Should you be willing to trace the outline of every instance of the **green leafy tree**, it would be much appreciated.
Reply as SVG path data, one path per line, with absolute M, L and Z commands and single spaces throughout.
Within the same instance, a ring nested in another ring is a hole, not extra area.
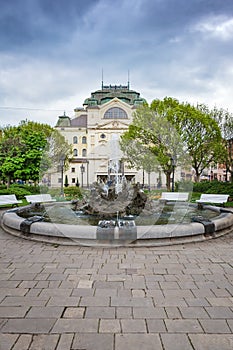
M 221 159 L 223 151 L 223 143 L 220 129 L 218 124 L 211 114 L 207 110 L 195 107 L 187 103 L 182 103 L 176 107 L 173 113 L 169 113 L 168 119 L 174 126 L 180 135 L 186 150 L 191 159 L 192 166 L 195 172 L 197 182 L 199 182 L 203 170 L 209 167 L 212 162 L 217 162 Z
M 53 128 L 48 125 L 29 121 L 23 121 L 17 126 L 8 126 L 2 130 L 2 136 L 0 140 L 0 160 L 2 177 L 7 179 L 8 186 L 12 180 L 21 179 L 25 181 L 32 180 L 35 184 L 39 181 L 41 168 L 41 163 L 45 171 L 50 165 L 51 159 L 42 156 L 43 155 L 48 144 L 48 139 L 53 137 L 54 132 Z M 61 148 L 61 145 L 66 144 L 64 138 L 61 144 L 56 147 Z M 68 147 L 63 147 L 67 153 Z
M 199 109 L 204 111 L 212 116 L 218 124 L 220 128 L 222 137 L 222 145 L 220 157 L 219 161 L 225 165 L 226 169 L 226 178 L 228 173 L 230 173 L 230 178 L 232 183 L 233 181 L 233 115 L 227 110 L 214 108 L 211 110 L 205 105 L 202 104 L 197 106 Z
M 149 169 L 146 171 L 152 171 L 161 169 L 166 175 L 168 191 L 170 188 L 171 176 L 173 169 L 172 159 L 176 159 L 176 165 L 181 165 L 184 161 L 185 157 L 180 138 L 173 125 L 168 120 L 166 114 L 169 107 L 166 104 L 167 101 L 159 101 L 159 103 L 155 102 L 152 107 L 144 106 L 138 108 L 134 115 L 132 124 L 129 127 L 128 131 L 123 134 L 120 144 L 126 158 L 130 165 L 138 168 Z M 171 99 L 171 103 L 176 101 Z

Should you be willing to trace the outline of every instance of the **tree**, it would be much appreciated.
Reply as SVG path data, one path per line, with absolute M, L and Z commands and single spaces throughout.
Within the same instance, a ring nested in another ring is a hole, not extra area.
M 176 103 L 176 100 L 171 99 L 167 105 L 167 101 L 155 101 L 152 107 L 144 106 L 138 108 L 134 115 L 132 124 L 129 127 L 128 131 L 123 134 L 120 144 L 127 160 L 131 166 L 135 166 L 137 168 L 146 168 L 150 167 L 150 169 L 157 170 L 161 168 L 166 175 L 168 191 L 170 188 L 171 176 L 173 169 L 172 159 L 177 161 L 177 165 L 181 165 L 184 161 L 185 157 L 180 137 L 173 126 L 168 120 L 166 115 L 171 103 Z
M 49 167 L 49 158 L 42 158 L 48 143 L 47 142 L 49 138 L 53 137 L 54 133 L 53 128 L 48 125 L 29 121 L 23 121 L 17 126 L 8 126 L 2 130 L 2 137 L 0 141 L 0 152 L 1 172 L 3 177 L 7 178 L 8 187 L 12 180 L 21 179 L 25 181 L 31 180 L 37 183 L 40 177 L 41 165 L 45 169 Z M 63 136 L 61 145 L 66 144 L 66 153 L 68 148 Z M 62 147 L 58 145 L 57 147 Z M 60 136 L 59 140 L 61 140 Z
M 207 110 L 203 110 L 197 107 L 195 107 L 187 103 L 183 103 L 176 106 L 173 111 L 168 112 L 168 119 L 174 126 L 181 137 L 184 146 L 191 159 L 191 163 L 196 175 L 196 181 L 199 182 L 203 170 L 209 167 L 212 162 L 218 162 L 222 155 L 223 147 L 221 132 L 217 122 Z
M 174 169 L 172 163 L 176 159 L 176 166 L 181 166 L 188 169 L 193 168 L 196 176 L 196 181 L 200 181 L 200 176 L 204 169 L 209 167 L 212 161 L 217 162 L 221 157 L 223 153 L 223 142 L 220 129 L 216 121 L 208 110 L 195 107 L 187 103 L 181 103 L 177 100 L 170 97 L 167 97 L 162 100 L 157 99 L 152 102 L 150 107 L 146 106 L 138 108 L 134 115 L 132 124 L 129 127 L 128 131 L 122 136 L 121 147 L 131 165 L 138 166 L 143 164 L 144 152 L 138 153 L 138 148 L 149 150 L 155 157 L 157 163 L 166 175 L 167 183 L 167 188 L 170 189 L 171 175 Z
M 227 180 L 227 174 L 230 173 L 231 182 L 233 182 L 233 115 L 227 110 L 221 109 L 217 109 L 215 106 L 211 111 L 206 105 L 202 104 L 197 106 L 201 110 L 203 110 L 212 116 L 218 124 L 219 127 L 221 131 L 222 139 L 222 147 L 220 157 L 220 162 L 224 164 L 226 168 L 226 182 Z

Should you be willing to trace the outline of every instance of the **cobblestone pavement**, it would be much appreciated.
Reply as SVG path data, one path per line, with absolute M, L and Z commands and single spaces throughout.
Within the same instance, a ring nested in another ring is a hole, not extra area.
M 28 241 L 9 235 L 0 230 L 0 332 L 0 350 L 142 350 L 233 350 L 233 234 L 214 240 L 202 243 L 163 247 L 141 248 L 111 248 L 71 247 L 60 246 Z

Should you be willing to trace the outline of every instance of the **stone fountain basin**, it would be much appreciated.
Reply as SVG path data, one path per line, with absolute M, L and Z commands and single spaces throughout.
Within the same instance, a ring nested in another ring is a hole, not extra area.
M 230 232 L 233 230 L 233 212 L 227 209 L 208 205 L 204 208 L 215 211 L 220 215 L 210 220 L 214 225 L 214 232 L 211 234 L 206 234 L 205 226 L 201 223 L 197 222 L 192 222 L 188 224 L 173 224 L 161 225 L 137 226 L 136 240 L 130 240 L 122 242 L 119 239 L 116 243 L 119 245 L 143 246 L 144 245 L 158 245 L 178 243 L 204 240 L 217 237 Z M 33 222 L 30 226 L 30 233 L 26 235 L 21 231 L 22 223 L 26 220 L 17 214 L 19 208 L 6 211 L 2 216 L 1 223 L 2 228 L 8 232 L 25 238 L 46 241 L 52 238 L 54 242 L 58 238 L 60 244 L 65 237 L 66 244 L 70 240 L 74 244 L 91 245 L 106 245 L 108 242 L 97 240 L 97 226 L 85 225 L 73 225 L 48 222 Z

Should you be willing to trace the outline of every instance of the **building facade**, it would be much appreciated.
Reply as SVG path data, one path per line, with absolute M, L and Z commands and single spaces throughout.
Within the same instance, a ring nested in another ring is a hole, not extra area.
M 74 116 L 71 118 L 65 115 L 59 117 L 55 127 L 65 138 L 72 147 L 73 151 L 73 155 L 69 163 L 71 167 L 64 173 L 68 178 L 69 185 L 75 186 L 78 182 L 80 186 L 87 187 L 92 183 L 100 179 L 106 181 L 111 171 L 111 162 L 116 158 L 121 159 L 122 155 L 118 146 L 120 137 L 128 128 L 133 118 L 133 114 L 137 107 L 146 102 L 140 95 L 140 93 L 130 89 L 129 85 L 112 85 L 106 86 L 102 84 L 101 89 L 91 93 L 91 97 L 87 98 L 84 102 L 83 107 L 74 109 Z M 119 174 L 124 176 L 129 180 L 144 183 L 144 174 L 142 170 L 140 171 L 128 168 L 126 164 L 121 163 L 119 169 Z M 53 173 L 51 181 L 51 185 L 56 187 L 61 181 L 60 173 Z

